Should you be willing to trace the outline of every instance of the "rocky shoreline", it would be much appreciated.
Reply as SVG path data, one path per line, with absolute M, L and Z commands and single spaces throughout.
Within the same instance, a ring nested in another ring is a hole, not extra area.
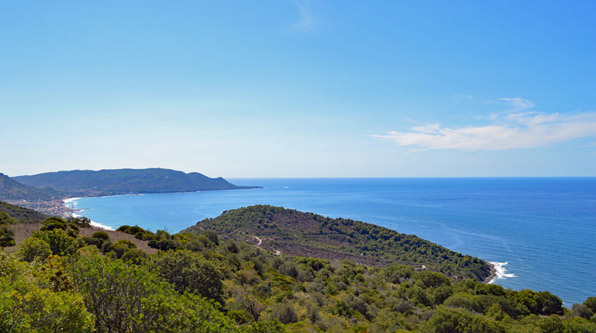
M 485 261 L 490 267 L 490 274 L 484 279 L 483 283 L 488 284 L 492 283 L 492 282 L 497 276 L 497 271 L 495 265 L 490 262 L 486 261 Z

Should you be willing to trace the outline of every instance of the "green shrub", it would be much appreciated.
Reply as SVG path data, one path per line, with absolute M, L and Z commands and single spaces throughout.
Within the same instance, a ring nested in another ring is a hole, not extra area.
M 181 293 L 186 291 L 199 294 L 223 304 L 223 285 L 222 281 L 223 277 L 219 270 L 212 264 L 199 255 L 193 252 L 185 250 L 160 252 L 157 256 L 153 257 L 152 264 L 163 278 L 174 285 L 176 290 Z
M 58 229 L 53 229 L 55 230 L 43 231 L 34 232 L 33 237 L 38 238 L 45 241 L 50 247 L 53 255 L 69 255 L 75 253 L 77 249 L 76 243 L 74 238 L 68 235 L 64 230 Z
M 106 232 L 100 231 L 99 231 L 92 234 L 92 238 L 94 238 L 102 240 L 109 240 L 109 236 Z
M 53 253 L 50 246 L 46 241 L 35 237 L 28 238 L 20 244 L 19 249 L 18 256 L 23 260 L 28 262 L 45 260 L 49 256 Z
M 141 265 L 127 265 L 123 261 L 93 256 L 79 258 L 74 264 L 72 272 L 76 288 L 83 296 L 87 309 L 95 315 L 95 329 L 100 332 L 236 332 L 235 323 L 218 311 L 214 305 L 198 296 L 189 293 L 179 294 L 168 283 L 161 281 L 157 275 Z
M 14 236 L 14 231 L 6 225 L 0 225 L 0 248 L 5 247 L 13 246 L 15 245 Z
M 271 313 L 272 319 L 278 319 L 281 323 L 285 324 L 294 323 L 298 321 L 298 316 L 294 308 L 291 304 L 283 303 L 274 306 Z

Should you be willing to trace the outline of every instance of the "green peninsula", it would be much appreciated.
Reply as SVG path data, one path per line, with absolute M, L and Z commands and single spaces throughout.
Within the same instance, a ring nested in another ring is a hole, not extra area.
M 314 257 L 337 261 L 342 260 L 350 260 L 356 263 L 372 266 L 384 266 L 398 264 L 440 272 L 454 279 L 463 279 L 468 278 L 480 281 L 488 280 L 491 275 L 491 266 L 483 260 L 455 252 L 413 235 L 402 234 L 390 229 L 363 222 L 340 218 L 334 219 L 311 213 L 306 213 L 295 210 L 264 205 L 258 205 L 227 211 L 214 219 L 206 219 L 185 230 L 187 232 L 199 232 L 209 230 L 217 232 L 221 237 L 256 243 L 262 248 L 272 251 L 278 251 L 285 254 Z

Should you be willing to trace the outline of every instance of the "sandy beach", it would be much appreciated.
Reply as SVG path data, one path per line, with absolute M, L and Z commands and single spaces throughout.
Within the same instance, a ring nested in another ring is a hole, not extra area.
M 63 200 L 63 205 L 67 211 L 65 212 L 69 215 L 67 216 L 77 217 L 81 217 L 82 215 L 78 213 L 80 213 L 84 211 L 83 209 L 78 209 L 76 208 L 77 204 L 77 200 L 81 198 L 79 197 L 74 197 L 72 198 L 68 198 Z M 95 221 L 91 220 L 90 224 L 92 227 L 104 230 L 112 231 L 115 229 L 114 228 L 104 225 Z

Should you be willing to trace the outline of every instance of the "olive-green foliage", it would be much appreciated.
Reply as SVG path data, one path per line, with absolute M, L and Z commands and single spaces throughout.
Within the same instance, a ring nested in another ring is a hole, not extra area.
M 106 232 L 100 231 L 96 232 L 95 231 L 92 235 L 92 238 L 103 240 L 109 240 L 109 236 Z
M 92 315 L 86 310 L 81 295 L 68 291 L 55 292 L 39 283 L 37 279 L 31 272 L 29 265 L 17 262 L 0 253 L 0 332 L 91 332 L 93 327 Z
M 216 302 L 223 303 L 223 292 L 222 275 L 216 267 L 201 256 L 190 251 L 183 250 L 173 251 L 162 252 L 152 258 L 152 264 L 163 278 L 174 285 L 176 290 L 181 293 L 186 291 L 197 294 L 215 300 Z
M 499 323 L 486 318 L 480 315 L 475 315 L 461 309 L 456 309 L 440 306 L 426 323 L 420 327 L 420 332 L 453 333 L 477 333 L 481 332 L 492 333 L 492 332 L 496 333 L 505 332 L 505 328 Z
M 79 232 L 79 228 L 77 224 L 72 222 L 67 222 L 65 219 L 57 217 L 50 217 L 43 222 L 43 227 L 39 230 L 43 231 L 62 230 L 66 232 L 70 236 L 76 238 Z
M 207 230 L 202 233 L 202 235 L 203 235 L 208 239 L 215 245 L 219 245 L 219 239 L 217 233 L 211 230 Z
M 565 332 L 582 333 L 589 333 L 596 332 L 596 323 L 589 321 L 586 319 L 578 317 L 574 317 L 563 321 L 563 324 L 565 328 Z
M 33 234 L 33 236 L 42 240 L 46 242 L 50 246 L 51 250 L 54 255 L 66 255 L 75 254 L 77 247 L 77 243 L 73 237 L 69 236 L 68 233 L 61 229 L 54 229 L 52 230 L 38 231 Z
M 271 315 L 272 319 L 278 319 L 281 323 L 285 324 L 294 323 L 298 321 L 298 316 L 294 308 L 291 304 L 285 303 L 279 303 L 281 304 L 276 304 L 273 308 Z
M 18 223 L 17 219 L 13 218 L 8 214 L 0 210 L 0 248 L 5 247 L 12 246 L 16 245 L 13 237 L 15 232 L 9 227 L 9 225 Z
M 590 297 L 586 299 L 583 304 L 585 306 L 591 310 L 595 313 L 596 313 L 596 297 Z
M 126 240 L 120 240 L 112 244 L 110 244 L 104 247 L 104 252 L 109 253 L 114 256 L 114 257 L 119 259 L 120 258 L 128 251 L 136 248 L 136 245 L 130 241 Z
M 560 298 L 548 292 L 537 292 L 525 289 L 512 295 L 516 302 L 520 304 L 532 314 L 548 315 L 555 314 L 563 314 L 562 302 Z
M 389 282 L 398 284 L 403 282 L 409 280 L 412 275 L 414 274 L 415 270 L 411 266 L 399 265 L 393 265 L 391 266 L 387 266 L 384 270 L 385 275 Z
M 15 245 L 14 236 L 14 232 L 9 226 L 5 225 L 0 225 L 0 248 L 5 247 L 13 246 Z
M 99 332 L 122 332 L 167 331 L 171 332 L 224 331 L 233 329 L 233 322 L 217 310 L 215 306 L 206 300 L 192 294 L 178 294 L 169 283 L 160 281 L 157 275 L 142 266 L 126 264 L 120 260 L 112 260 L 106 258 L 92 257 L 82 257 L 73 265 L 73 274 L 76 287 L 83 296 L 87 309 L 95 315 L 95 329 Z
M 17 219 L 12 217 L 8 214 L 2 211 L 0 211 L 0 225 L 9 224 L 14 224 L 18 223 L 18 221 Z
M 39 238 L 34 237 L 30 237 L 22 242 L 19 246 L 18 256 L 24 261 L 31 262 L 36 260 L 41 261 L 45 259 L 52 254 L 51 246 L 45 241 Z
M 90 227 L 91 223 L 91 221 L 89 218 L 85 217 L 69 217 L 67 220 L 68 223 L 72 223 L 80 227 Z
M 132 226 L 124 225 L 119 227 L 116 231 L 120 231 L 129 234 L 136 236 L 134 237 L 141 240 L 148 240 L 157 239 L 157 236 L 152 232 L 148 230 L 146 230 L 138 226 Z
M 144 262 L 147 258 L 147 256 L 142 250 L 135 248 L 130 248 L 124 252 L 120 259 L 124 260 L 123 261 L 132 263 L 136 264 L 140 264 Z
M 540 331 L 540 332 L 549 333 L 564 333 L 565 331 L 565 326 L 562 321 L 560 317 L 556 316 L 550 316 L 540 320 L 537 325 L 539 327 Z

